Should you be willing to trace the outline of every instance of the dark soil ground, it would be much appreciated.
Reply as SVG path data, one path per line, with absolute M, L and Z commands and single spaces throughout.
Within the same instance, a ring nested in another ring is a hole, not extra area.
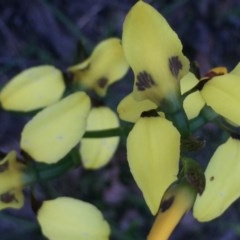
M 11 77 L 22 70 L 32 66 L 44 64 L 52 64 L 63 70 L 76 62 L 85 58 L 99 41 L 112 36 L 121 37 L 122 25 L 125 15 L 136 1 L 131 0 L 34 0 L 0 0 L 0 87 L 4 85 Z M 91 202 L 99 207 L 111 225 L 112 231 L 111 240 L 141 240 L 145 239 L 153 220 L 138 189 L 131 176 L 126 159 L 126 153 L 123 139 L 120 147 L 110 164 L 97 171 L 75 170 L 55 180 L 50 184 L 38 187 L 38 197 L 43 199 L 53 195 L 57 196 L 62 195 L 75 197 Z M 154 6 L 164 15 L 183 42 L 185 54 L 193 61 L 198 61 L 202 74 L 213 67 L 221 65 L 227 66 L 231 70 L 240 60 L 240 1 L 236 0 L 203 0 L 199 1 L 187 0 L 151 0 L 150 3 Z M 183 219 L 170 239 L 175 240 L 235 240 L 240 239 L 240 201 L 236 201 L 220 218 L 208 223 L 198 223 L 190 213 Z M 21 211 L 4 210 L 0 214 L 0 240 L 30 239 L 44 239 L 36 222 L 30 207 L 27 189 L 26 194 L 27 198 L 25 206 Z M 19 136 L 26 117 L 7 113 L 0 109 L 0 151 L 5 153 L 13 148 L 18 149 Z M 204 164 L 222 139 L 219 130 L 208 124 L 203 131 L 196 133 L 207 139 L 207 146 L 205 150 L 198 152 L 196 158 Z M 131 90 L 133 80 L 129 74 L 124 80 L 111 87 L 107 100 L 107 104 L 114 108 L 122 97 Z

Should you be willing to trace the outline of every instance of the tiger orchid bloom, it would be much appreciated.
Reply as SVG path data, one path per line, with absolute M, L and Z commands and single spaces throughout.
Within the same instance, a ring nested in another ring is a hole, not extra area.
M 133 96 L 138 100 L 148 99 L 154 102 L 158 106 L 170 109 L 170 111 L 174 111 L 179 108 L 180 86 L 180 80 L 189 70 L 189 62 L 182 52 L 182 45 L 176 33 L 171 28 L 161 14 L 158 12 L 151 6 L 143 1 L 138 1 L 131 9 L 127 15 L 124 22 L 123 29 L 122 41 L 124 53 L 128 62 L 134 73 L 135 79 L 133 90 Z
M 125 58 L 121 44 L 120 39 L 116 38 L 109 38 L 99 43 L 94 49 L 90 57 L 84 61 L 76 65 L 69 67 L 68 69 L 73 75 L 76 82 L 84 88 L 93 90 L 100 96 L 105 96 L 108 88 L 110 85 L 119 80 L 128 72 L 129 66 Z

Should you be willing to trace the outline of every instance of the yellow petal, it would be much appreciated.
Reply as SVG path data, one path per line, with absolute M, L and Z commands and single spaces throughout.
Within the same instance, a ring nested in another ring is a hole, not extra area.
M 22 192 L 22 189 L 24 185 L 23 164 L 17 161 L 16 157 L 16 153 L 15 151 L 11 151 L 6 155 L 4 159 L 0 161 L 0 211 L 1 209 L 10 208 L 20 208 L 23 206 L 24 202 L 24 196 Z
M 171 99 L 175 100 L 176 91 L 179 92 L 179 80 L 189 71 L 189 62 L 182 52 L 182 45 L 178 37 L 165 20 L 153 7 L 143 1 L 138 1 L 132 8 L 126 17 L 123 28 L 123 47 L 126 58 L 135 75 L 134 92 L 133 90 L 134 96 L 137 100 L 149 99 L 159 105 L 163 98 Z
M 80 147 L 80 153 L 84 167 L 88 169 L 96 169 L 101 167 L 105 165 L 109 162 L 116 150 L 120 139 L 119 137 L 107 137 L 105 138 L 99 138 L 95 139 L 91 138 L 87 139 L 82 139 Z M 118 118 L 115 112 L 113 112 L 110 108 L 106 107 L 98 107 L 91 109 L 91 110 L 87 120 L 87 130 L 89 131 L 109 129 L 119 127 L 119 123 Z
M 0 101 L 3 108 L 8 110 L 23 111 L 29 111 L 47 106 L 55 102 L 61 98 L 65 89 L 65 85 L 61 71 L 52 66 L 44 65 L 43 66 L 33 67 L 26 70 L 20 73 L 13 78 L 9 82 L 2 90 L 0 94 Z
M 218 147 L 216 151 L 210 161 L 205 172 L 206 180 L 206 186 L 204 191 L 202 195 L 197 197 L 193 210 L 194 217 L 199 221 L 209 221 L 221 215 L 240 195 L 240 184 L 238 184 L 239 180 L 240 164 L 240 141 L 232 138 L 229 138 L 225 143 Z
M 138 101 L 134 98 L 132 93 L 130 93 L 130 94 L 123 98 L 119 104 L 117 108 L 117 111 L 119 115 L 120 119 L 130 122 L 136 122 L 140 117 L 142 112 L 157 108 L 157 105 L 151 101 L 147 99 L 140 101 Z
M 164 118 L 158 117 L 146 117 L 138 119 L 127 139 L 127 156 L 130 168 L 130 169 L 137 184 L 143 193 L 146 202 L 152 213 L 152 214 L 156 214 L 160 204 L 160 202 L 164 193 L 171 183 L 176 180 L 178 172 L 179 157 L 180 151 L 180 135 L 176 128 L 172 124 L 172 123 Z
M 163 199 L 162 199 L 159 212 L 152 227 L 147 239 L 150 240 L 167 240 L 170 236 L 176 226 L 179 222 L 185 213 L 186 213 L 190 210 L 194 202 L 195 198 L 195 194 L 189 186 L 185 184 L 177 184 L 179 185 L 174 184 L 174 185 L 170 187 L 164 195 Z
M 98 44 L 95 48 L 91 56 L 86 60 L 84 62 L 71 67 L 68 70 L 73 73 L 76 80 L 83 86 L 87 88 L 93 89 L 98 95 L 103 96 L 105 95 L 107 90 L 108 86 L 117 81 L 121 79 L 126 73 L 129 67 L 125 59 L 120 41 L 120 39 L 116 38 L 110 38 L 103 41 Z
M 22 132 L 21 141 L 21 148 L 29 154 L 36 161 L 48 163 L 54 163 L 58 161 L 66 155 L 80 140 L 85 131 L 87 117 L 90 110 L 90 98 L 83 92 L 77 92 L 46 108 L 40 112 L 30 121 L 26 124 Z
M 240 101 L 240 83 L 239 79 L 240 75 L 240 62 L 231 73 L 220 76 L 217 76 L 213 78 L 206 83 L 201 91 L 203 97 L 207 104 L 211 107 L 219 114 L 228 119 L 234 123 L 240 126 L 240 113 L 239 109 Z
M 60 197 L 53 200 L 45 201 L 42 206 L 38 212 L 37 218 L 41 227 L 43 234 L 50 240 L 67 240 L 65 239 L 74 240 L 105 240 L 109 239 L 110 232 L 110 228 L 108 224 L 104 219 L 100 211 L 94 206 L 86 202 L 79 200 L 71 198 L 65 197 Z
M 183 104 L 184 109 L 187 115 L 188 119 L 196 118 L 205 104 L 205 102 L 202 97 L 199 91 L 195 91 L 195 92 L 187 96 L 184 101 Z M 181 80 L 180 82 L 181 86 L 181 94 L 183 94 L 194 87 L 199 81 L 195 76 L 195 75 L 190 72 L 184 76 Z

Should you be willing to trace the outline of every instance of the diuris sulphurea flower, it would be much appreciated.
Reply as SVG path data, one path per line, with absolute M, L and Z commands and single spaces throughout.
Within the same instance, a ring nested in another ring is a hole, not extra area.
M 164 118 L 157 116 L 146 116 L 137 120 L 127 139 L 127 156 L 131 172 L 136 182 L 143 194 L 145 200 L 152 214 L 156 214 L 160 204 L 163 195 L 169 185 L 177 179 L 179 165 L 180 145 L 180 135 L 176 128 L 172 124 L 171 122 Z
M 128 70 L 129 66 L 124 56 L 122 48 L 120 39 L 116 38 L 109 38 L 99 43 L 94 49 L 90 57 L 83 62 L 73 66 L 69 67 L 69 71 L 73 73 L 74 79 L 78 84 L 87 89 L 91 89 L 95 91 L 99 96 L 105 96 L 108 88 L 108 86 L 121 79 L 125 75 Z
M 210 160 L 205 172 L 206 182 L 206 186 L 204 191 L 202 195 L 198 195 L 195 202 L 193 210 L 194 217 L 199 221 L 203 222 L 205 221 L 209 221 L 221 215 L 240 195 L 239 173 L 240 171 L 240 140 L 230 137 L 226 142 L 219 146 L 214 154 Z
M 139 100 L 149 99 L 159 106 L 164 107 L 170 111 L 174 111 L 179 108 L 180 86 L 180 80 L 189 70 L 189 62 L 182 52 L 182 45 L 176 33 L 171 28 L 163 17 L 152 7 L 143 1 L 138 1 L 131 9 L 127 15 L 124 22 L 122 40 L 124 53 L 128 62 L 134 73 L 135 79 L 133 90 L 133 97 Z
M 32 120 L 31 120 L 25 125 L 21 135 L 21 149 L 28 153 L 33 159 L 39 162 L 54 163 L 61 159 L 74 147 L 79 143 L 85 131 L 86 127 L 87 117 L 90 110 L 90 99 L 86 93 L 82 92 L 76 92 L 56 103 L 47 107 L 34 116 Z
M 45 107 L 49 105 L 58 101 L 62 96 L 64 92 L 65 88 L 63 77 L 61 71 L 54 67 L 49 65 L 44 65 L 40 66 L 34 67 L 29 68 L 18 74 L 7 83 L 3 88 L 0 93 L 0 101 L 3 108 L 7 110 L 20 111 L 26 112 Z
M 44 201 L 41 207 L 38 211 L 37 215 L 37 219 L 41 227 L 43 234 L 50 240 L 64 240 L 68 239 L 75 240 L 108 240 L 110 233 L 110 228 L 108 224 L 104 219 L 100 211 L 96 207 L 89 203 L 76 199 L 68 197 L 60 197 L 55 199 L 51 200 Z

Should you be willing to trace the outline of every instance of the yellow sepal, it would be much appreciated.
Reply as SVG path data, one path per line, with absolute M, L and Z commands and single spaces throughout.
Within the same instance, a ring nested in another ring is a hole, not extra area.
M 180 143 L 180 135 L 176 128 L 172 124 L 171 122 L 164 118 L 158 117 L 144 117 L 137 120 L 127 139 L 127 156 L 130 168 L 131 171 L 136 182 L 143 194 L 145 200 L 152 214 L 156 214 L 158 210 L 162 197 L 164 193 L 171 183 L 175 181 L 177 177 L 179 165 Z
M 3 108 L 7 110 L 22 111 L 29 111 L 44 107 L 49 105 L 59 100 L 62 96 L 65 89 L 65 85 L 61 71 L 52 66 L 46 65 L 41 66 L 32 67 L 23 71 L 10 80 L 3 88 L 0 93 L 0 101 Z
M 31 156 L 36 161 L 48 163 L 54 163 L 58 161 L 66 155 L 80 140 L 85 131 L 87 117 L 90 110 L 90 98 L 83 92 L 78 92 L 72 94 L 58 102 L 46 108 L 40 112 L 31 120 L 26 124 L 22 132 L 21 139 L 21 148 Z
M 204 191 L 202 195 L 197 195 L 196 201 L 194 205 L 193 212 L 194 216 L 197 220 L 202 222 L 209 221 L 220 216 L 240 195 L 240 185 L 237 183 L 239 178 L 240 166 L 240 141 L 236 139 L 229 138 L 225 143 L 219 146 L 210 160 L 210 161 L 205 172 L 206 182 L 206 186 Z
M 110 228 L 108 224 L 104 219 L 102 213 L 94 206 L 89 203 L 79 200 L 67 197 L 60 197 L 53 200 L 44 201 L 43 204 L 39 210 L 37 215 L 37 219 L 41 227 L 43 233 L 48 239 L 53 240 L 67 240 L 65 239 L 74 240 L 108 240 L 110 233 Z

